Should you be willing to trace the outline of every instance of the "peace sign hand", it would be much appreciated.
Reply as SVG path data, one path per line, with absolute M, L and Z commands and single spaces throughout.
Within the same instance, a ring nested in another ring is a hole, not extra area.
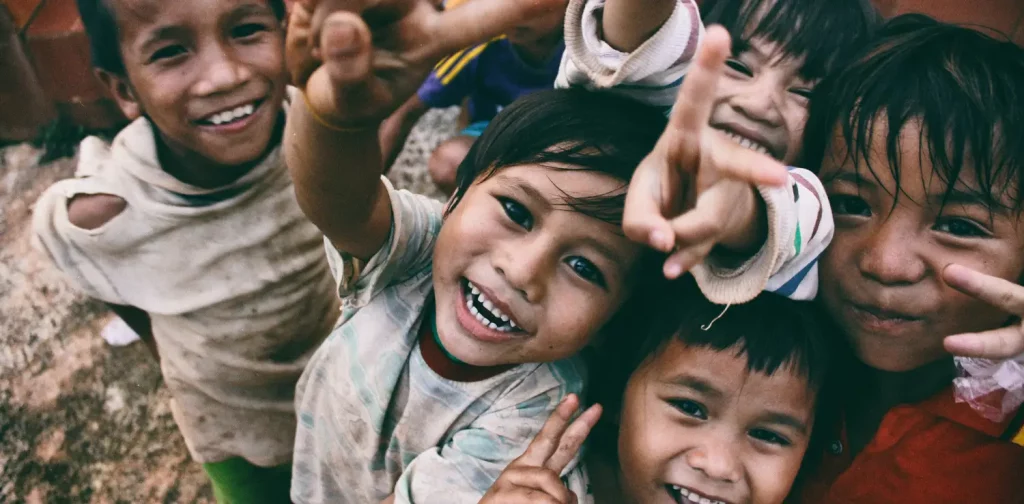
M 943 277 L 947 284 L 963 293 L 985 302 L 1016 317 L 1016 321 L 1008 326 L 978 333 L 969 333 L 947 336 L 943 342 L 947 351 L 960 356 L 985 358 L 997 360 L 1017 357 L 1024 353 L 1024 325 L 1021 321 L 1024 316 L 1024 286 L 999 278 L 987 275 L 959 265 L 951 264 L 943 270 Z
M 765 208 L 754 186 L 761 185 L 783 185 L 787 179 L 786 168 L 768 156 L 742 147 L 708 124 L 715 99 L 716 89 L 732 45 L 725 28 L 714 26 L 708 29 L 691 69 L 684 80 L 667 127 L 652 152 L 637 168 L 628 190 L 623 220 L 624 233 L 630 238 L 663 252 L 673 252 L 664 265 L 665 276 L 674 278 L 701 262 L 717 244 L 738 252 L 754 252 L 766 236 Z
M 561 0 L 491 0 L 468 3 L 450 11 L 440 11 L 438 0 L 299 0 L 293 7 L 286 39 L 286 62 L 294 84 L 302 90 L 313 114 L 322 120 L 340 128 L 374 125 L 385 118 L 416 91 L 439 58 L 498 35 L 526 19 L 554 8 L 565 8 Z
M 561 473 L 578 452 L 584 441 L 600 417 L 602 410 L 599 405 L 593 405 L 572 422 L 572 415 L 579 409 L 579 398 L 571 393 L 559 405 L 523 454 L 510 463 L 480 502 L 480 504 L 527 504 L 532 503 L 555 504 L 569 504 L 577 502 L 577 496 L 565 487 L 560 478 Z

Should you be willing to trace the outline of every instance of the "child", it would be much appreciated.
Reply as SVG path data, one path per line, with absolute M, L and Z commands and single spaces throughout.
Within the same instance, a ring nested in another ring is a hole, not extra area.
M 298 503 L 332 501 L 477 502 L 508 462 L 517 457 L 561 398 L 584 387 L 584 374 L 574 354 L 612 323 L 614 313 L 630 313 L 626 301 L 645 277 L 642 247 L 626 239 L 618 229 L 627 179 L 666 126 L 661 112 L 621 98 L 578 91 L 543 92 L 527 96 L 498 115 L 461 165 L 458 186 L 445 214 L 438 203 L 393 189 L 381 176 L 381 157 L 375 137 L 381 118 L 414 91 L 417 75 L 425 75 L 438 55 L 500 30 L 540 4 L 507 1 L 471 2 L 443 14 L 411 0 L 384 12 L 309 11 L 310 5 L 296 5 L 289 29 L 289 65 L 307 100 L 291 108 L 285 149 L 301 205 L 324 232 L 345 308 L 341 325 L 316 353 L 298 386 L 299 431 L 297 435 L 292 498 Z M 751 241 L 747 231 L 759 217 L 753 204 L 747 217 L 722 227 L 721 243 Z M 784 188 L 766 206 L 793 211 L 790 188 Z M 424 34 L 415 45 L 402 45 L 402 29 Z M 777 269 L 796 258 L 786 246 Z M 398 73 L 390 66 L 396 56 L 407 65 Z M 789 245 L 795 238 L 791 233 L 780 238 Z M 364 18 L 375 25 L 372 38 Z M 339 159 L 346 163 L 343 173 L 336 168 Z
M 705 25 L 721 24 L 729 31 L 733 45 L 727 68 L 714 96 L 711 125 L 747 148 L 766 153 L 790 166 L 799 160 L 808 100 L 816 82 L 833 69 L 838 68 L 865 44 L 877 16 L 865 0 L 822 1 L 818 0 L 704 0 L 699 11 L 693 0 L 573 0 L 566 15 L 567 50 L 558 79 L 559 86 L 616 87 L 616 91 L 657 106 L 670 107 L 701 38 L 701 17 Z
M 578 501 L 585 503 L 654 503 L 658 502 L 779 504 L 786 498 L 809 449 L 830 356 L 826 326 L 811 303 L 792 301 L 768 292 L 721 315 L 723 307 L 706 301 L 689 278 L 678 281 L 654 302 L 658 308 L 650 311 L 655 320 L 645 337 L 620 350 L 618 362 L 627 375 L 606 381 L 608 388 L 598 391 L 603 404 L 617 415 L 605 417 L 592 436 L 586 458 L 592 492 Z M 491 504 L 516 502 L 515 497 L 531 489 L 561 503 L 571 501 L 551 464 L 535 464 L 521 458 L 510 465 L 481 502 Z M 539 435 L 534 445 L 559 446 L 561 440 L 567 452 L 577 448 L 594 413 L 585 413 L 569 439 Z M 529 458 L 540 446 L 530 446 L 523 458 Z M 537 495 L 520 502 L 544 502 Z M 550 422 L 560 423 L 557 413 Z
M 428 109 L 458 105 L 468 98 L 467 108 L 469 124 L 459 135 L 441 143 L 433 153 L 428 163 L 429 172 L 436 185 L 448 195 L 454 190 L 457 169 L 471 146 L 498 112 L 517 98 L 531 92 L 552 88 L 564 48 L 562 33 L 566 0 L 561 0 L 546 11 L 520 24 L 501 37 L 464 49 L 441 61 L 416 93 L 385 122 L 381 131 L 382 150 L 386 166 L 390 166 L 403 148 L 406 138 L 417 121 Z
M 219 502 L 287 502 L 295 424 L 293 390 L 309 356 L 334 325 L 338 308 L 318 231 L 301 213 L 279 151 L 287 77 L 283 62 L 284 8 L 282 1 L 204 1 L 80 0 L 78 5 L 89 36 L 97 72 L 131 123 L 109 145 L 93 137 L 82 142 L 76 178 L 59 182 L 45 192 L 35 206 L 34 229 L 39 247 L 88 295 L 114 305 L 136 331 L 156 341 L 163 378 L 172 395 L 171 410 L 193 458 L 204 464 Z
M 732 53 L 725 63 L 726 69 L 707 100 L 709 128 L 701 143 L 734 143 L 754 152 L 767 154 L 789 165 L 798 160 L 809 92 L 821 76 L 842 65 L 869 36 L 875 14 L 860 0 L 821 1 L 817 0 L 710 0 L 702 5 L 711 22 L 722 22 L 733 35 Z M 622 0 L 574 0 L 566 13 L 566 52 L 556 85 L 605 88 L 666 109 L 672 104 L 684 75 L 691 70 L 697 44 L 705 39 L 697 8 L 691 0 L 652 0 L 641 2 Z M 668 253 L 676 243 L 689 244 L 689 250 L 673 254 L 664 266 L 667 276 L 675 278 L 695 265 L 690 249 L 705 255 L 711 244 L 683 231 L 693 228 L 680 223 L 710 222 L 733 213 L 736 202 L 748 199 L 749 186 L 718 187 L 692 198 L 697 207 L 678 218 L 683 185 L 673 182 L 672 168 L 685 160 L 668 145 L 668 164 L 649 164 L 638 169 L 630 185 L 650 189 L 631 193 L 623 219 L 626 236 Z M 829 241 L 816 236 L 823 231 L 814 212 L 796 234 L 809 241 L 795 245 L 804 259 L 792 269 L 780 271 L 767 286 L 771 291 L 803 298 L 813 297 L 816 289 L 816 260 L 822 249 L 815 246 Z M 774 259 L 768 248 L 739 259 L 725 255 L 708 256 L 711 269 L 734 269 L 764 279 Z M 793 196 L 797 201 L 818 200 L 806 209 L 816 210 L 826 200 L 814 177 L 803 171 L 793 171 Z M 727 304 L 730 296 L 719 295 L 706 287 L 706 269 L 699 265 L 693 272 L 713 302 Z M 742 291 L 742 300 L 749 300 L 760 292 L 756 284 L 745 286 L 735 283 L 733 287 Z M 681 136 L 671 141 L 687 145 L 687 137 Z M 732 157 L 744 156 L 732 150 Z
M 824 306 L 845 334 L 856 358 L 845 370 L 844 420 L 832 432 L 832 449 L 802 492 L 802 503 L 1019 502 L 1024 492 L 1024 448 L 1010 442 L 1021 427 L 1013 421 L 1018 404 L 1007 404 L 997 422 L 986 418 L 968 404 L 956 402 L 951 384 L 956 372 L 949 352 L 986 353 L 976 344 L 987 339 L 1005 341 L 1010 352 L 1021 340 L 1021 280 L 1024 275 L 1024 230 L 1020 226 L 1024 170 L 1024 49 L 968 29 L 942 24 L 914 14 L 892 20 L 858 61 L 819 84 L 807 130 L 807 161 L 825 180 L 837 222 L 835 241 L 822 257 L 821 289 Z

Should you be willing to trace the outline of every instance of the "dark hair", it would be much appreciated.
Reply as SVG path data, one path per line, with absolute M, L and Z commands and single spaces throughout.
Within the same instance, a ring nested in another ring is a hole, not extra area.
M 535 92 L 517 100 L 494 118 L 478 141 L 472 147 L 458 169 L 457 184 L 450 207 L 454 207 L 473 183 L 491 176 L 504 167 L 529 164 L 543 164 L 559 170 L 585 170 L 609 175 L 622 181 L 622 189 L 588 198 L 566 198 L 566 204 L 574 210 L 614 224 L 620 224 L 625 198 L 625 189 L 639 163 L 650 153 L 667 123 L 665 115 L 657 109 L 617 95 L 578 89 L 560 89 Z
M 748 372 L 772 375 L 777 372 L 791 372 L 807 380 L 808 388 L 816 397 L 815 416 L 826 424 L 832 421 L 833 402 L 823 393 L 840 337 L 817 303 L 794 300 L 766 291 L 748 303 L 726 306 L 715 304 L 705 298 L 691 275 L 672 281 L 661 280 L 657 285 L 650 285 L 642 294 L 646 311 L 633 320 L 632 332 L 610 340 L 609 345 L 589 355 L 592 380 L 590 401 L 603 404 L 608 411 L 620 411 L 627 383 L 634 372 L 676 340 L 687 346 L 734 353 L 746 359 Z M 595 432 L 595 444 L 605 454 L 616 454 L 618 427 L 612 422 L 603 422 Z M 812 445 L 807 452 L 820 449 L 820 442 L 812 432 Z
M 825 79 L 815 90 L 805 134 L 805 161 L 810 169 L 818 171 L 840 134 L 848 157 L 834 162 L 865 163 L 868 171 L 877 176 L 876 168 L 870 164 L 873 146 L 876 123 L 884 134 L 888 168 L 898 184 L 901 168 L 901 133 L 908 124 L 920 124 L 919 155 L 931 163 L 936 174 L 947 186 L 947 196 L 963 172 L 974 175 L 979 186 L 976 196 L 993 208 L 1001 208 L 1000 196 L 1010 189 L 1016 211 L 1021 209 L 1021 192 L 1024 181 L 1024 77 L 1024 49 L 968 28 L 941 23 L 922 15 L 905 15 L 893 19 L 880 31 L 879 36 L 850 67 Z
M 759 38 L 776 43 L 782 54 L 794 57 L 806 57 L 801 74 L 810 79 L 821 78 L 846 64 L 853 55 L 867 43 L 880 17 L 869 0 L 706 0 L 701 7 L 702 18 L 707 25 L 721 24 L 729 31 L 733 41 L 733 53 L 738 54 L 744 51 L 752 39 Z
M 114 7 L 110 4 L 118 0 L 75 0 L 89 41 L 93 67 L 101 69 L 116 74 L 124 74 L 125 70 L 120 47 L 119 32 Z M 284 20 L 286 16 L 286 8 L 284 0 L 268 0 L 269 5 L 278 19 Z

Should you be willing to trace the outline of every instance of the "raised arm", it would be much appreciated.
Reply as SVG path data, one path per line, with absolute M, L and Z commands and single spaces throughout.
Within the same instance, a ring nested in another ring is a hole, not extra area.
M 634 51 L 657 31 L 671 15 L 679 0 L 607 0 L 604 7 L 602 23 L 605 42 L 617 50 L 628 53 Z
M 492 0 L 470 3 L 459 9 L 439 13 L 433 0 L 307 0 L 295 3 L 288 30 L 286 50 L 288 68 L 302 95 L 290 107 L 283 149 L 300 206 L 337 249 L 365 259 L 373 255 L 386 239 L 391 225 L 391 206 L 380 178 L 383 166 L 378 134 L 382 121 L 413 94 L 438 60 L 456 49 L 494 37 L 533 15 L 558 3 L 550 0 Z

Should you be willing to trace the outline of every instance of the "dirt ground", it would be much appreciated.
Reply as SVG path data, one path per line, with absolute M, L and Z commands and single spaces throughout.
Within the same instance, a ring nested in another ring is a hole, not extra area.
M 157 364 L 139 342 L 125 347 L 109 347 L 99 333 L 112 316 L 101 304 L 82 297 L 31 247 L 29 227 L 33 202 L 46 187 L 74 172 L 74 158 L 39 164 L 41 152 L 25 143 L 0 149 L 0 503 L 142 503 L 213 502 L 209 484 L 199 465 L 191 462 L 168 408 L 168 397 Z M 425 159 L 440 140 L 455 133 L 455 110 L 433 111 L 420 122 L 390 174 L 397 186 L 439 196 L 425 175 Z

